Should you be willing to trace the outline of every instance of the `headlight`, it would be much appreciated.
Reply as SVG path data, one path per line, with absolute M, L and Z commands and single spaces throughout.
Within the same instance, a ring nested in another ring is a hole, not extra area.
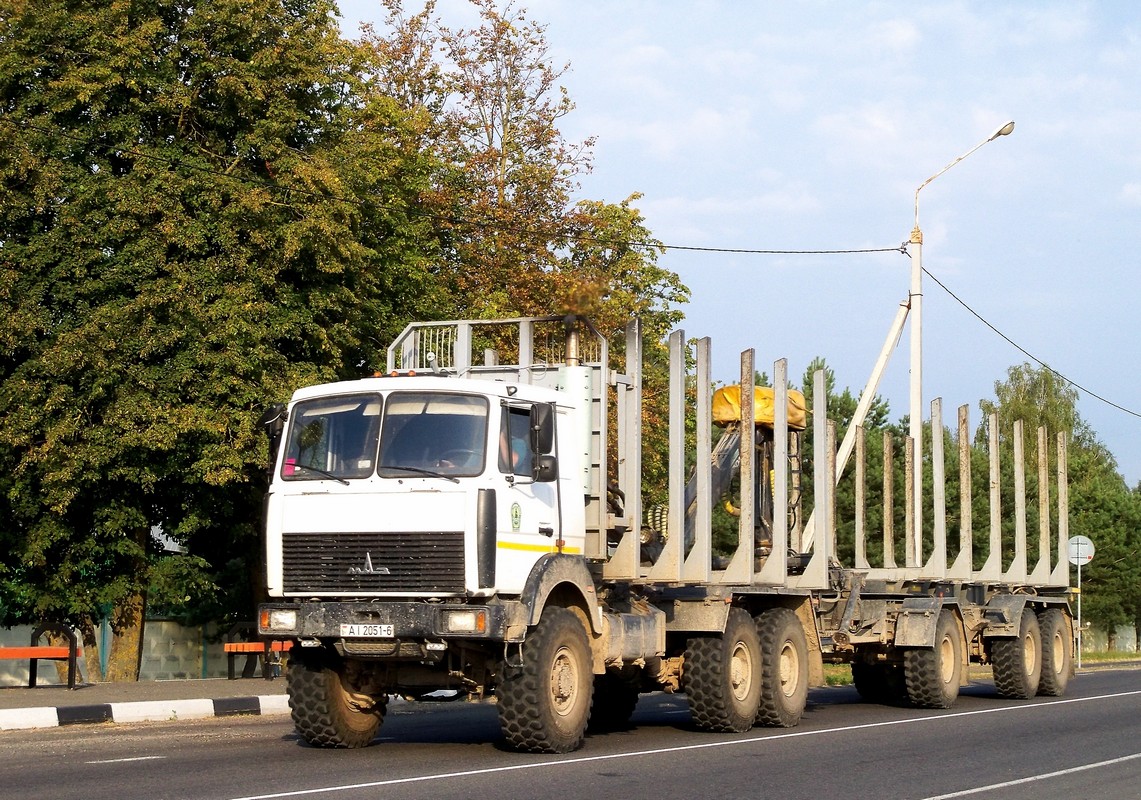
M 462 611 L 450 611 L 445 613 L 444 622 L 445 631 L 451 633 L 485 633 L 487 628 L 487 615 L 485 610 L 466 610 Z
M 294 631 L 297 626 L 297 611 L 290 609 L 271 609 L 263 611 L 260 627 L 264 630 L 269 631 Z

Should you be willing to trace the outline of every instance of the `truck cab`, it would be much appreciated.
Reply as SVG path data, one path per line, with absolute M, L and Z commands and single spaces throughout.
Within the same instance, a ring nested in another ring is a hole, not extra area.
M 576 453 L 566 440 L 574 426 L 572 413 L 553 390 L 468 379 L 396 376 L 320 385 L 297 391 L 287 409 L 280 451 L 267 506 L 268 586 L 271 597 L 407 597 L 466 598 L 519 593 L 535 561 L 545 552 L 583 553 L 582 491 L 574 486 Z

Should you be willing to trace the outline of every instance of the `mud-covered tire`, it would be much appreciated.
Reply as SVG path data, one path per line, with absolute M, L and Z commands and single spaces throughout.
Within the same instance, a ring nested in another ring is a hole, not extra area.
M 1019 634 L 1014 638 L 994 639 L 991 645 L 992 668 L 995 685 L 1001 696 L 1014 699 L 1030 699 L 1038 692 L 1042 669 L 1042 638 L 1037 617 L 1032 609 L 1028 607 L 1022 610 Z
M 962 675 L 962 633 L 957 619 L 952 611 L 944 608 L 937 620 L 934 648 L 910 648 L 904 652 L 904 675 L 907 697 L 911 704 L 920 708 L 951 708 L 957 699 Z
M 693 722 L 699 729 L 716 732 L 745 732 L 753 726 L 760 705 L 762 660 L 759 640 L 753 618 L 742 609 L 732 608 L 729 612 L 724 633 L 719 636 L 699 636 L 688 639 L 682 669 L 683 687 L 688 697 Z
M 590 714 L 593 682 L 591 653 L 584 623 L 572 612 L 559 606 L 546 609 L 524 642 L 521 666 L 507 666 L 498 689 L 498 713 L 502 732 L 508 744 L 518 750 L 535 753 L 556 754 L 571 752 L 581 746 Z
M 592 708 L 588 728 L 589 733 L 603 733 L 629 729 L 630 721 L 639 700 L 639 684 L 638 675 L 632 678 L 615 671 L 610 671 L 594 677 Z
M 287 674 L 287 691 L 292 720 L 298 733 L 311 745 L 319 747 L 344 748 L 363 748 L 371 743 L 382 723 L 386 707 L 386 695 L 379 698 L 353 692 L 344 682 L 338 671 L 328 664 L 318 659 L 291 658 Z
M 1043 611 L 1038 616 L 1042 647 L 1042 657 L 1041 676 L 1037 692 L 1038 695 L 1058 697 L 1064 695 L 1073 671 L 1073 644 L 1072 637 L 1065 613 L 1061 609 L 1052 608 Z
M 808 663 L 807 640 L 803 626 L 794 612 L 786 608 L 774 608 L 761 613 L 755 619 L 761 650 L 761 700 L 755 723 L 769 727 L 793 727 L 799 723 L 807 702 L 808 682 Z

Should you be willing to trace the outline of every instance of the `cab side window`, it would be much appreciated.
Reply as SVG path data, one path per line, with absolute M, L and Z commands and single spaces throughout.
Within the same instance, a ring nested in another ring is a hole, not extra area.
M 499 468 L 502 473 L 525 477 L 531 476 L 532 452 L 530 447 L 529 412 L 528 408 L 509 407 L 503 409 L 503 416 L 501 427 Z

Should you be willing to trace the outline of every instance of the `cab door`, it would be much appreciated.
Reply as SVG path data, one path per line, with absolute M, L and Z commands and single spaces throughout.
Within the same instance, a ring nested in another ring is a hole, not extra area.
M 498 473 L 501 480 L 496 492 L 497 504 L 497 588 L 507 593 L 521 591 L 528 575 L 537 560 L 546 553 L 557 552 L 561 538 L 558 489 L 558 481 L 536 482 L 533 478 L 532 468 L 535 456 L 531 446 L 530 423 L 531 403 L 509 403 L 502 406 L 498 440 Z

